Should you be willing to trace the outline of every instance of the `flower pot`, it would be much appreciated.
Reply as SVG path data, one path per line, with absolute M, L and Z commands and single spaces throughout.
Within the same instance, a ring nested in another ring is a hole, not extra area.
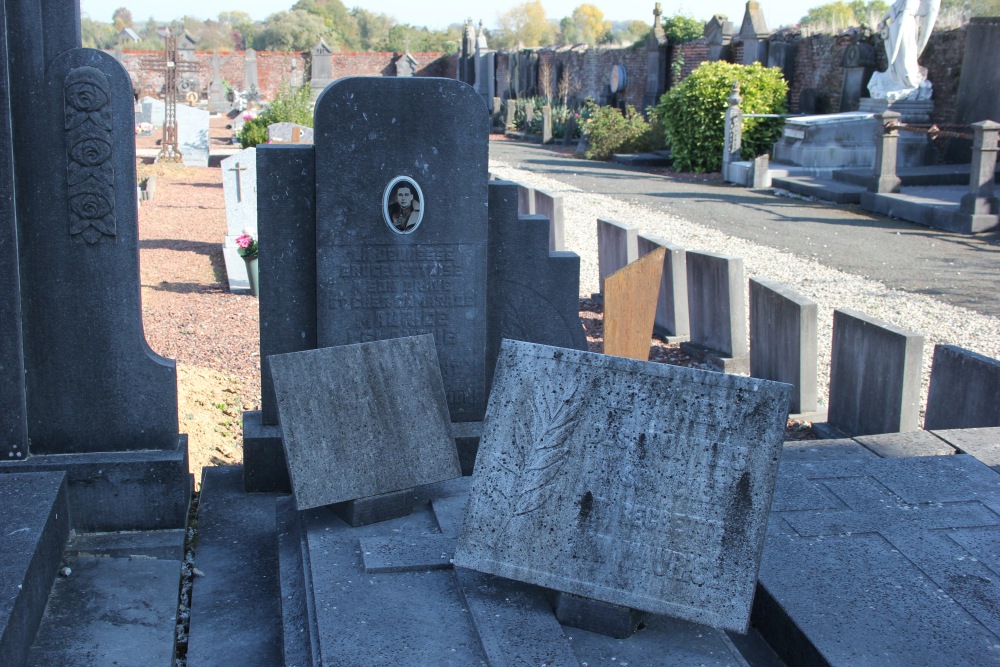
M 251 295 L 257 298 L 259 289 L 258 274 L 258 256 L 256 255 L 250 257 L 244 256 L 243 259 L 246 265 L 248 279 Z

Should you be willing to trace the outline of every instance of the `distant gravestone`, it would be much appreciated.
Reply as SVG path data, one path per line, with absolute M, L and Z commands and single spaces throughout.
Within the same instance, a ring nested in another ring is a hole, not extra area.
M 310 80 L 311 100 L 314 103 L 322 91 L 333 81 L 331 56 L 332 50 L 321 37 L 319 42 L 314 46 L 311 52 L 311 76 Z
M 244 61 L 244 90 L 250 95 L 252 99 L 259 99 L 259 84 L 258 73 L 257 52 L 253 49 L 246 49 Z
M 454 560 L 456 565 L 614 604 L 674 616 L 744 633 L 747 628 L 782 443 L 789 388 L 779 383 L 505 340 L 498 365 L 466 515 Z
M 639 227 L 608 219 L 597 219 L 597 230 L 599 277 L 602 293 L 604 280 L 609 276 L 638 258 L 638 245 L 637 236 Z
M 209 91 L 208 109 L 210 113 L 224 113 L 229 110 L 230 104 L 226 98 L 226 91 L 219 69 L 220 64 L 218 52 L 213 52 L 212 57 L 212 80 L 210 84 Z
M 549 246 L 549 251 L 561 251 L 565 249 L 564 232 L 564 216 L 563 199 L 561 195 L 557 195 L 540 189 L 534 189 L 534 213 L 548 218 L 550 223 Z
M 287 122 L 281 122 L 268 125 L 268 142 L 276 143 L 311 144 L 313 140 L 314 133 L 313 128 L 295 123 Z
M 606 278 L 604 284 L 604 354 L 642 360 L 648 360 L 661 280 L 664 266 L 665 248 L 660 248 L 647 254 Z
M 845 51 L 842 63 L 844 70 L 844 78 L 841 95 L 839 111 L 844 112 L 859 110 L 860 98 L 867 95 L 867 85 L 874 71 L 875 63 L 874 50 L 871 45 L 860 42 L 854 42 L 848 46 Z
M 545 105 L 542 109 L 542 143 L 545 144 L 551 143 L 552 139 L 552 113 L 550 105 Z
M 408 52 L 395 61 L 395 72 L 397 77 L 410 77 L 415 76 L 419 68 L 419 64 Z
M 769 44 L 767 40 L 769 33 L 761 4 L 755 0 L 749 0 L 746 4 L 745 14 L 738 35 L 742 39 L 744 48 L 742 64 L 748 65 L 758 62 L 766 63 L 768 59 L 768 50 Z
M 249 290 L 249 285 L 245 263 L 237 250 L 235 239 L 246 232 L 257 239 L 257 189 L 256 148 L 250 147 L 222 160 L 221 164 L 226 211 L 227 229 L 223 251 L 224 258 L 230 290 Z
M 432 335 L 334 347 L 272 356 L 270 362 L 292 489 L 299 510 L 384 494 L 461 476 L 457 454 L 450 432 L 449 415 Z

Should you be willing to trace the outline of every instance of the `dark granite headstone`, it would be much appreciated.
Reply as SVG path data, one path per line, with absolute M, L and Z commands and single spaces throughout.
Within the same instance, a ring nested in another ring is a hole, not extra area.
M 185 444 L 178 433 L 175 363 L 152 353 L 143 336 L 139 282 L 134 143 L 134 100 L 129 75 L 110 54 L 78 48 L 79 20 L 75 5 L 41 8 L 29 1 L 8 4 L 8 35 L 46 35 L 44 42 L 30 39 L 9 48 L 9 96 L 24 102 L 11 107 L 15 176 L 23 350 L 29 458 L 0 463 L 2 471 L 62 468 L 68 470 L 74 521 L 86 517 L 92 530 L 126 530 L 113 522 L 128 514 L 129 528 L 184 525 L 189 487 Z M 151 474 L 163 481 L 163 496 L 148 494 L 137 486 Z M 120 480 L 100 472 L 107 467 L 126 472 Z M 17 384 L 11 405 L 17 413 Z
M 326 348 L 269 357 L 292 487 L 299 510 L 397 492 L 462 475 L 453 439 L 433 337 L 427 335 Z
M 955 115 L 955 122 L 966 125 L 985 120 L 1000 121 L 1000 101 L 996 92 L 1000 85 L 1000 74 L 996 67 L 986 66 L 987 63 L 994 63 L 1000 50 L 1000 17 L 975 17 L 970 19 L 967 29 Z
M 311 52 L 311 73 L 310 80 L 311 98 L 314 103 L 319 95 L 333 80 L 331 59 L 332 51 L 323 39 L 321 39 L 313 48 Z
M 15 217 L 13 153 L 12 149 L 10 88 L 0 84 L 0 403 L 4 408 L 0 413 L 0 460 L 18 460 L 27 455 L 27 422 L 22 345 L 20 280 L 18 269 L 17 221 Z M 0 82 L 8 81 L 6 11 L 0 6 Z
M 867 85 L 874 71 L 875 63 L 873 46 L 859 42 L 853 42 L 845 51 L 842 63 L 845 71 L 839 111 L 858 111 L 860 102 L 860 98 L 867 95 Z
M 785 423 L 790 387 L 761 380 L 505 340 L 498 365 L 464 523 L 454 559 L 457 565 L 615 604 L 665 614 L 740 632 L 746 632 Z
M 343 79 L 330 86 L 318 100 L 315 113 L 317 245 L 317 342 L 320 347 L 434 333 L 453 421 L 480 420 L 485 407 L 487 235 L 487 117 L 481 97 L 457 81 L 380 77 Z M 402 234 L 387 221 L 397 203 L 389 201 L 398 178 L 414 186 L 421 220 L 413 230 Z

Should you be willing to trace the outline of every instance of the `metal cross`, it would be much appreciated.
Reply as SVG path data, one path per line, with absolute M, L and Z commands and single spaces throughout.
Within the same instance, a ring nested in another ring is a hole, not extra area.
M 165 91 L 165 116 L 161 149 L 157 156 L 157 161 L 168 162 L 181 162 L 182 154 L 178 146 L 178 137 L 176 111 L 177 95 L 177 73 L 198 71 L 199 67 L 198 62 L 178 62 L 176 38 L 167 27 L 164 33 L 165 47 L 162 59 L 155 57 L 142 59 L 143 66 L 152 71 L 160 71 L 164 73 Z

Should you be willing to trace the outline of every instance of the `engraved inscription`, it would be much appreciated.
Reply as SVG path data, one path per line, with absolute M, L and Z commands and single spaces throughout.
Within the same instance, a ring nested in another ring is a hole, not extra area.
M 339 320 L 355 333 L 357 343 L 432 333 L 438 348 L 449 405 L 481 405 L 485 400 L 483 390 L 466 384 L 466 364 L 475 362 L 473 341 L 466 340 L 469 323 L 482 319 L 483 296 L 469 270 L 477 260 L 476 247 L 457 244 L 423 244 L 410 246 L 384 245 L 364 245 L 341 248 L 343 260 L 338 266 L 336 280 L 337 289 L 331 295 L 330 303 Z
M 104 73 L 94 67 L 79 67 L 69 72 L 64 83 L 66 144 L 68 158 L 67 167 L 70 233 L 74 240 L 91 244 L 103 241 L 113 241 L 116 235 L 114 184 L 114 171 L 111 159 L 114 148 L 112 124 L 110 85 Z

